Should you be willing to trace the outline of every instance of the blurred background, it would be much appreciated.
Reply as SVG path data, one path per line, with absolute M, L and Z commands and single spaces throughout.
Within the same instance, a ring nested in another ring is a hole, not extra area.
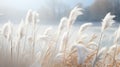
M 65 16 L 68 16 L 71 10 L 76 6 L 78 6 L 84 9 L 83 13 L 84 13 L 83 15 L 78 17 L 76 21 L 78 22 L 76 24 L 87 22 L 92 22 L 98 24 L 96 23 L 101 22 L 105 15 L 109 12 L 110 12 L 115 15 L 116 15 L 115 21 L 119 23 L 120 19 L 120 0 L 0 0 L 0 23 L 3 23 L 8 21 L 9 20 L 10 20 L 15 23 L 19 23 L 19 22 L 22 18 L 24 19 L 26 14 L 29 9 L 31 9 L 37 11 L 40 15 L 40 23 L 45 24 L 58 24 L 61 18 Z

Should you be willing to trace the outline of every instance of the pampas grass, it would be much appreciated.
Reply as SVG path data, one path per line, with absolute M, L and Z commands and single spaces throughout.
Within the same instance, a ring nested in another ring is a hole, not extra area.
M 104 31 L 111 26 L 112 26 L 112 25 L 114 22 L 113 18 L 115 18 L 115 16 L 110 14 L 109 12 L 108 15 L 107 13 L 103 20 L 101 30 L 100 38 L 98 42 L 98 46 L 96 55 L 95 59 L 93 63 L 93 67 L 95 67 L 95 66 L 97 59 L 98 56 L 97 56 L 99 52 L 101 42 L 103 34 Z
M 71 28 L 71 27 L 74 23 L 78 16 L 83 14 L 82 10 L 84 9 L 80 8 L 78 6 L 74 8 L 73 9 L 70 13 L 67 26 L 69 27 L 67 28 Z
M 115 16 L 116 15 L 111 15 L 110 11 L 108 14 L 107 13 L 103 20 L 102 25 L 101 31 L 103 32 L 105 30 L 111 26 L 112 26 L 112 25 L 114 22 L 113 18 L 114 20 Z
M 81 25 L 79 30 L 79 34 L 81 34 L 81 32 L 82 32 L 88 28 L 89 27 L 93 25 L 92 23 L 86 23 L 82 25 Z
M 94 30 L 93 32 L 90 27 L 95 28 L 93 25 L 93 23 L 85 23 L 81 25 L 77 32 L 74 32 L 73 29 L 75 21 L 76 20 L 78 16 L 83 14 L 83 9 L 78 7 L 76 7 L 72 9 L 69 16 L 67 17 L 63 17 L 60 21 L 60 23 L 55 31 L 54 27 L 47 27 L 46 29 L 42 29 L 45 31 L 41 33 L 39 33 L 39 29 L 37 24 L 39 15 L 37 12 L 30 9 L 27 14 L 24 20 L 23 18 L 18 26 L 18 28 L 14 28 L 14 24 L 11 23 L 13 22 L 8 22 L 4 24 L 0 31 L 1 31 L 0 38 L 0 67 L 119 67 L 120 65 L 120 57 L 119 59 L 120 53 L 120 46 L 118 45 L 120 42 L 119 43 L 120 35 L 120 27 L 115 31 L 113 41 L 111 44 L 111 46 L 107 47 L 101 46 L 102 45 L 103 45 L 102 41 L 106 38 L 102 35 L 106 35 L 104 34 L 105 32 L 104 31 L 110 27 L 111 27 L 114 22 L 113 18 L 115 18 L 115 15 L 111 15 L 110 11 L 107 15 L 106 13 L 106 15 L 102 21 L 102 25 L 100 29 L 102 31 L 98 32 L 97 34 Z M 88 28 L 92 33 L 93 34 L 87 34 Z M 106 40 L 104 41 L 109 42 L 110 41 Z M 98 33 L 99 33 L 101 34 L 99 35 Z M 105 46 L 109 45 L 105 43 L 107 45 Z

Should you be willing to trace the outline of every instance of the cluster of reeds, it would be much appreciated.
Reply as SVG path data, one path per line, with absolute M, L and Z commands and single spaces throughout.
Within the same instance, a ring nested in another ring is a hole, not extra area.
M 55 30 L 50 27 L 49 27 L 44 31 L 42 35 L 39 34 L 37 25 L 38 19 L 39 14 L 37 12 L 30 10 L 28 12 L 25 19 L 22 19 L 18 27 L 19 28 L 14 28 L 14 24 L 12 24 L 9 20 L 6 24 L 5 23 L 1 29 L 0 44 L 0 67 L 119 67 L 120 65 L 120 47 L 119 43 L 120 35 L 120 27 L 115 31 L 113 39 L 112 46 L 108 47 L 102 47 L 101 45 L 103 44 L 102 41 L 104 38 L 104 32 L 107 31 L 108 28 L 111 27 L 114 22 L 114 20 L 112 20 L 116 17 L 110 13 L 109 13 L 103 18 L 102 23 L 100 34 L 95 34 L 93 31 L 93 34 L 88 36 L 85 34 L 84 33 L 85 30 L 87 30 L 87 28 L 92 27 L 94 28 L 92 23 L 86 23 L 80 26 L 80 27 L 77 33 L 73 32 L 77 35 L 76 36 L 75 38 L 74 36 L 72 31 L 73 25 L 78 16 L 83 14 L 83 9 L 78 7 L 76 7 L 69 13 L 71 14 L 67 17 L 64 17 L 62 18 L 58 27 L 57 30 Z M 74 37 L 74 38 L 73 40 L 72 37 Z M 84 40 L 87 39 L 87 41 Z

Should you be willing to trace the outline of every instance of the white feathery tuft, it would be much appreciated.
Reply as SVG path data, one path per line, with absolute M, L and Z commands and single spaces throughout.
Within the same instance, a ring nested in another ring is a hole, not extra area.
M 67 17 L 63 17 L 60 22 L 60 23 L 58 27 L 58 31 L 61 32 L 66 26 L 67 28 L 67 22 L 68 18 Z
M 21 39 L 25 34 L 25 24 L 23 20 L 21 20 L 21 21 L 18 28 L 17 34 L 19 39 Z
M 27 24 L 31 24 L 29 23 L 35 24 L 39 21 L 38 18 L 39 14 L 35 11 L 33 11 L 30 9 L 27 14 L 25 19 L 26 23 Z
M 35 11 L 33 11 L 32 14 L 32 23 L 35 24 L 39 21 L 38 20 L 39 14 Z
M 65 49 L 66 44 L 67 46 L 69 36 L 68 33 L 69 32 L 64 32 L 64 33 L 61 40 L 61 44 L 59 49 L 60 51 L 64 49 Z
M 73 25 L 78 16 L 83 14 L 82 10 L 84 9 L 78 7 L 78 6 L 74 8 L 70 13 L 68 21 L 68 28 L 72 26 L 72 23 Z
M 43 36 L 44 35 L 48 35 L 52 34 L 53 27 L 52 29 L 52 27 L 48 27 L 44 32 Z
M 83 14 L 82 10 L 84 9 L 78 7 L 78 6 L 74 8 L 70 13 L 69 18 L 74 19 L 74 21 L 77 17 L 78 16 Z
M 103 31 L 107 29 L 108 27 L 113 26 L 111 25 L 115 22 L 114 21 L 113 19 L 115 18 L 115 15 L 111 15 L 110 11 L 104 18 L 102 22 L 102 26 L 101 31 Z
M 13 28 L 13 24 L 9 21 L 8 20 L 9 26 L 9 31 L 8 38 L 6 38 L 10 41 L 12 37 Z
M 33 17 L 32 12 L 32 11 L 33 10 L 29 9 L 26 16 L 25 20 L 27 24 L 28 24 L 32 22 L 32 15 Z
M 68 33 L 69 32 L 65 32 L 63 35 L 62 39 L 62 43 L 66 44 L 68 41 L 68 36 L 69 38 Z
M 12 25 L 10 21 L 9 21 L 5 24 L 4 25 L 2 29 L 2 33 L 6 39 L 7 37 L 8 41 L 11 37 L 12 33 Z
M 94 24 L 90 23 L 84 23 L 84 24 L 80 26 L 79 33 L 80 33 L 87 29 L 87 28 L 92 26 Z

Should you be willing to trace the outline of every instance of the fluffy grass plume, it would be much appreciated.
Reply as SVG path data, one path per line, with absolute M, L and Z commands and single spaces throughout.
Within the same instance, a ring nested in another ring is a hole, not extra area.
M 105 32 L 104 31 L 110 27 L 111 27 L 114 22 L 115 15 L 111 15 L 110 11 L 104 18 L 101 22 L 102 22 L 102 25 L 100 29 L 99 27 L 100 32 L 96 33 L 96 31 L 92 31 L 92 28 L 97 28 L 93 26 L 92 27 L 93 23 L 85 23 L 81 25 L 77 32 L 74 32 L 73 29 L 75 21 L 76 20 L 78 16 L 83 14 L 83 9 L 78 7 L 73 8 L 70 13 L 68 17 L 63 17 L 60 21 L 59 26 L 58 24 L 57 29 L 54 29 L 54 27 L 47 27 L 45 30 L 44 28 L 42 34 L 38 32 L 40 31 L 41 33 L 41 29 L 39 29 L 37 23 L 39 19 L 38 18 L 39 14 L 37 12 L 30 9 L 27 14 L 25 18 L 26 19 L 21 20 L 21 21 L 17 28 L 14 27 L 14 23 L 13 25 L 12 22 L 8 22 L 4 24 L 0 31 L 0 67 L 118 67 L 120 66 L 120 62 L 119 58 L 120 54 L 120 46 L 118 45 L 120 42 L 119 43 L 120 35 L 120 27 L 115 31 L 114 36 L 112 40 L 111 46 L 107 47 L 105 47 L 100 45 L 104 45 L 104 39 L 108 44 L 109 42 L 109 38 L 107 38 L 104 36 L 103 36 Z M 88 27 L 91 32 L 91 33 L 85 31 L 88 31 Z M 105 35 L 109 37 L 111 36 L 107 35 Z M 105 45 L 109 45 L 107 44 L 105 43 Z

